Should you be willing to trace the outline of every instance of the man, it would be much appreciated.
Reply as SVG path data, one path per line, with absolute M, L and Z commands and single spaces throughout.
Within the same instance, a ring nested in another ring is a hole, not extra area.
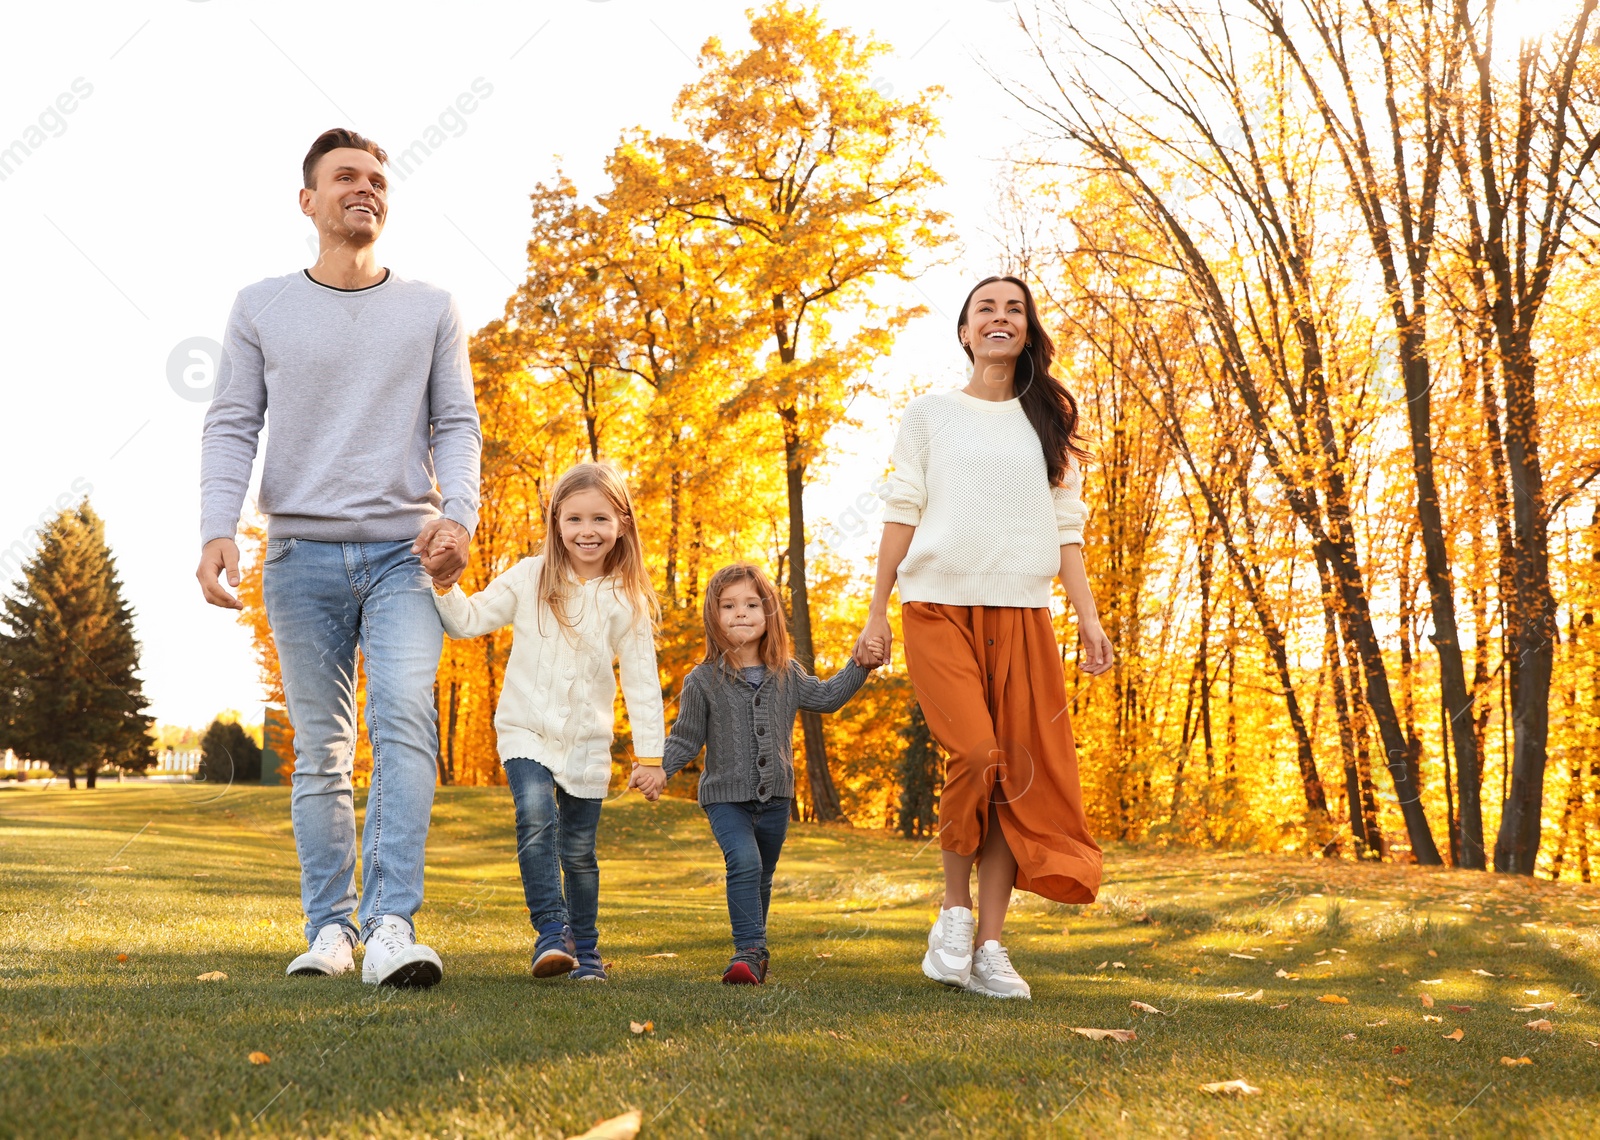
M 428 987 L 443 976 L 439 955 L 416 940 L 413 917 L 422 904 L 424 851 L 434 793 L 437 728 L 433 689 L 443 639 L 429 577 L 446 586 L 460 576 L 477 517 L 481 443 L 465 332 L 450 294 L 379 267 L 374 247 L 387 219 L 386 153 L 374 143 L 346 129 L 321 134 L 304 159 L 300 209 L 317 227 L 320 254 L 313 268 L 243 288 L 232 309 L 202 444 L 202 555 L 197 575 L 207 602 L 236 610 L 241 603 L 218 580 L 239 585 L 236 529 L 263 423 L 271 415 L 258 503 L 269 522 L 262 585 L 296 743 L 291 812 L 300 864 L 308 950 L 289 965 L 288 974 L 337 975 L 352 969 L 355 942 L 364 943 L 364 982 Z M 354 885 L 355 817 L 351 777 L 357 735 L 356 668 L 358 646 L 367 679 L 366 717 L 374 762 L 362 836 L 363 887 L 358 911 Z M 432 559 L 428 547 L 441 529 L 456 534 L 455 547 Z

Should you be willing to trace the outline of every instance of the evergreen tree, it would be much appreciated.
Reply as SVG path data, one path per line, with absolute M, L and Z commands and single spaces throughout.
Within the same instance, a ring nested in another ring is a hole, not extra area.
M 203 736 L 200 744 L 202 755 L 197 777 L 204 782 L 226 785 L 234 783 L 258 783 L 261 775 L 262 750 L 238 723 L 219 719 L 213 721 Z
M 899 732 L 905 742 L 899 768 L 899 775 L 902 789 L 899 818 L 900 829 L 907 839 L 930 835 L 936 827 L 938 790 L 942 787 L 940 756 L 918 701 L 912 699 L 907 725 Z
M 154 762 L 149 733 L 152 719 L 142 711 L 147 705 L 138 675 L 139 647 L 133 634 L 133 618 L 105 540 L 103 522 L 86 501 L 62 512 L 41 531 L 39 548 L 22 570 L 22 580 L 0 610 L 0 745 L 11 747 L 20 758 L 44 761 L 75 788 L 81 772 L 91 788 L 103 766 L 141 773 Z

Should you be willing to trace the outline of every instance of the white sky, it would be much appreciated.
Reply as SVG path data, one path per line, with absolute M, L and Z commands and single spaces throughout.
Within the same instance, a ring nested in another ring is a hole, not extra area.
M 331 9 L 323 3 L 137 2 L 17 6 L 4 16 L 7 67 L 0 71 L 0 148 L 40 125 L 43 143 L 13 162 L 0 185 L 0 324 L 8 349 L 0 390 L 3 431 L 0 551 L 28 537 L 61 496 L 90 484 L 137 618 L 149 710 L 163 722 L 200 725 L 229 706 L 259 719 L 260 688 L 247 634 L 230 613 L 205 606 L 192 575 L 198 554 L 198 443 L 204 403 L 181 397 L 168 382 L 168 355 L 188 337 L 220 338 L 233 295 L 244 284 L 309 265 L 311 228 L 296 206 L 300 158 L 321 129 L 347 124 L 398 154 L 479 78 L 494 88 L 454 137 L 393 188 L 381 262 L 454 292 L 472 329 L 499 315 L 523 267 L 530 190 L 562 164 L 585 193 L 600 187 L 601 162 L 626 127 L 671 130 L 670 106 L 708 35 L 742 44 L 747 3 L 597 0 L 550 3 L 395 4 Z M 823 16 L 892 45 L 878 78 L 902 96 L 932 83 L 947 90 L 935 163 L 949 183 L 937 196 L 962 240 L 961 252 L 917 283 L 936 310 L 903 334 L 879 387 L 891 395 L 916 382 L 956 385 L 965 375 L 949 317 L 975 277 L 994 271 L 989 216 L 999 158 L 1024 134 L 1014 106 L 974 61 L 1012 59 L 1020 44 L 1010 4 L 983 0 L 823 1 Z M 882 469 L 893 433 L 879 408 L 865 429 L 834 438 L 834 461 L 808 492 L 808 518 L 816 525 L 841 515 Z M 867 555 L 877 527 L 840 548 L 853 558 Z

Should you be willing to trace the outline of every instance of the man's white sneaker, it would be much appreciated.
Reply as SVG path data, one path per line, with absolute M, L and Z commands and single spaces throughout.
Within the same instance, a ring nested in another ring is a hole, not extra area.
M 368 984 L 423 988 L 436 984 L 442 979 L 442 965 L 438 956 L 431 948 L 416 942 L 412 928 L 406 920 L 396 915 L 384 915 L 364 941 L 366 949 L 363 966 L 363 981 Z
M 354 938 L 350 928 L 340 923 L 330 923 L 321 928 L 308 951 L 295 958 L 288 967 L 287 975 L 320 975 L 333 976 L 345 973 L 354 968 L 353 948 Z
M 969 980 L 964 988 L 971 992 L 993 997 L 1031 1000 L 1031 990 L 1028 984 L 1015 970 L 1004 947 L 994 940 L 988 940 L 977 947 Z
M 929 978 L 947 985 L 963 987 L 968 983 L 973 964 L 972 944 L 974 924 L 973 912 L 967 907 L 951 907 L 941 911 L 930 932 L 928 939 L 928 949 L 923 961 L 923 972 Z

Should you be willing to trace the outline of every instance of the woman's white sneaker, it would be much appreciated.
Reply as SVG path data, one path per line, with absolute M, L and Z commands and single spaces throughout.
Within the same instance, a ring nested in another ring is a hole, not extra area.
M 309 949 L 291 962 L 287 970 L 288 975 L 316 975 L 333 976 L 349 972 L 354 966 L 353 950 L 354 936 L 350 928 L 340 923 L 330 923 L 321 928 Z
M 988 940 L 977 947 L 969 979 L 965 987 L 968 991 L 993 997 L 1031 1000 L 1031 990 L 1028 984 L 1015 970 L 1004 947 L 994 940 Z
M 416 942 L 412 926 L 404 919 L 395 915 L 384 915 L 366 938 L 362 981 L 368 984 L 423 988 L 436 984 L 442 979 L 442 965 L 438 956 L 431 948 Z
M 950 986 L 963 987 L 967 985 L 973 968 L 972 944 L 974 921 L 972 911 L 965 907 L 952 907 L 941 910 L 928 936 L 928 949 L 923 961 L 923 973 L 929 978 Z

